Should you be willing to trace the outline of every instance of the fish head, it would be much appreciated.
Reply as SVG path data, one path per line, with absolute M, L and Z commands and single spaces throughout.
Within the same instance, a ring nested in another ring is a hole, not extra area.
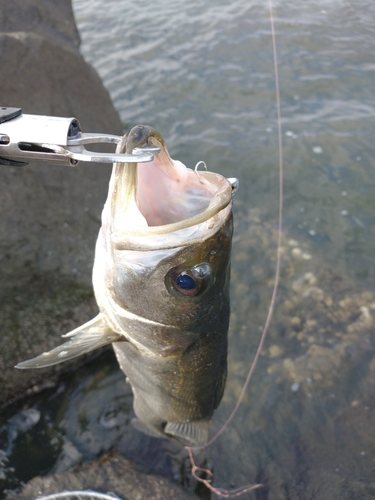
M 137 147 L 159 147 L 160 151 L 152 162 L 139 164 L 114 164 L 108 197 L 103 213 L 102 233 L 98 239 L 94 271 L 94 288 L 100 309 L 116 331 L 122 331 L 126 337 L 146 348 L 163 356 L 167 356 L 181 352 L 207 332 L 215 321 L 228 322 L 229 314 L 229 276 L 232 223 L 231 211 L 233 184 L 221 175 L 210 172 L 198 172 L 187 168 L 180 162 L 171 159 L 162 136 L 149 126 L 136 126 L 125 136 L 119 148 L 120 152 L 132 153 Z

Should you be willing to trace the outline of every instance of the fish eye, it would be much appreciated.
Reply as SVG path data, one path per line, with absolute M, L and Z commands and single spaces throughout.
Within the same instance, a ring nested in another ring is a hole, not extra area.
M 211 269 L 209 265 L 205 263 L 203 263 L 189 269 L 173 268 L 167 275 L 166 280 L 167 288 L 175 291 L 180 295 L 187 297 L 194 297 L 206 290 L 210 282 L 211 274 Z
M 193 277 L 188 274 L 184 272 L 177 276 L 176 281 L 175 279 L 176 286 L 183 290 L 190 291 L 195 290 L 196 286 L 196 283 Z

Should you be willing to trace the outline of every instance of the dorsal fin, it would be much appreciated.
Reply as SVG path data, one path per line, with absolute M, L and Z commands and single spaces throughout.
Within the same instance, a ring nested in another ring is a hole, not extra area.
M 71 332 L 62 337 L 70 337 L 68 341 L 55 348 L 36 357 L 17 364 L 16 368 L 22 369 L 37 368 L 41 368 L 51 366 L 69 360 L 116 341 L 125 340 L 125 337 L 113 331 L 104 320 L 102 314 L 99 315 Z

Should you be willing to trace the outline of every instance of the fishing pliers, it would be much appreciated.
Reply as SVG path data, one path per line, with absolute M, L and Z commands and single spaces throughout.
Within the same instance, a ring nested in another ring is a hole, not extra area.
M 60 165 L 75 167 L 80 161 L 97 163 L 132 162 L 136 163 L 153 161 L 153 156 L 161 150 L 156 147 L 135 148 L 131 154 L 108 153 L 88 151 L 84 145 L 91 144 L 107 143 L 118 144 L 123 137 L 117 135 L 94 133 L 83 133 L 79 121 L 75 118 L 68 118 L 39 115 L 23 114 L 21 108 L 7 107 L 0 107 L 0 164 L 11 166 L 22 166 L 33 160 L 55 162 Z

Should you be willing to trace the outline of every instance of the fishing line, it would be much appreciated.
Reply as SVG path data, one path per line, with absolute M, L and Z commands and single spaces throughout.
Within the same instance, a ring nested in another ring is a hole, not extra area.
M 211 479 L 203 479 L 196 475 L 197 471 L 203 472 L 211 478 L 213 477 L 213 472 L 196 466 L 193 455 L 193 450 L 203 449 L 210 446 L 221 436 L 236 414 L 241 404 L 250 381 L 260 356 L 265 340 L 273 313 L 279 283 L 281 262 L 282 225 L 283 217 L 283 156 L 282 133 L 280 95 L 277 50 L 272 0 L 268 0 L 273 59 L 274 70 L 278 136 L 279 198 L 278 234 L 277 245 L 277 253 L 274 286 L 267 317 L 259 343 L 258 347 L 244 384 L 236 404 L 234 408 L 226 421 L 219 431 L 204 446 L 198 447 L 185 447 L 188 453 L 192 468 L 192 475 L 198 481 L 206 485 L 213 493 L 224 498 L 229 498 L 239 496 L 254 489 L 262 486 L 260 484 L 242 487 L 231 491 L 213 487 L 211 484 Z

